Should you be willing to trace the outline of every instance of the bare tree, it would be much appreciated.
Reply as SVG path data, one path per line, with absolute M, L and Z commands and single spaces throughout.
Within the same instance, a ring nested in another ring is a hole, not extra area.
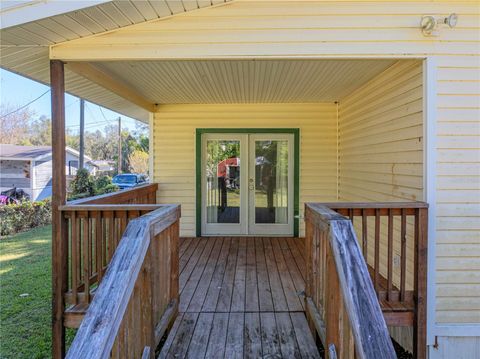
M 7 144 L 29 144 L 28 138 L 25 136 L 31 131 L 29 131 L 32 118 L 35 114 L 35 112 L 27 107 L 16 111 L 16 108 L 8 104 L 4 105 L 0 105 L 0 143 Z

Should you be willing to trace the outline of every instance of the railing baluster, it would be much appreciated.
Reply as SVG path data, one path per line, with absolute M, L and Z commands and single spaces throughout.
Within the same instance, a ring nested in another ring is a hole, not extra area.
M 406 246 L 407 242 L 406 237 L 406 213 L 405 209 L 402 209 L 401 220 L 401 264 L 400 295 L 400 300 L 405 301 L 406 274 L 407 276 L 406 268 L 407 259 L 406 256 Z
M 375 212 L 375 243 L 374 266 L 374 287 L 378 297 L 379 294 L 379 282 L 380 252 L 380 226 L 381 222 L 380 217 L 380 209 L 376 209 Z
M 392 294 L 393 272 L 393 218 L 393 214 L 391 208 L 388 211 L 388 241 L 387 264 L 387 299 L 392 300 Z
M 78 239 L 78 235 L 77 216 L 75 211 L 70 212 L 71 234 L 71 282 L 72 304 L 76 306 L 77 302 L 78 276 L 78 266 L 79 268 L 77 247 Z
M 362 217 L 362 249 L 363 255 L 368 265 L 368 217 L 367 217 L 365 209 L 361 209 Z
M 103 248 L 102 239 L 102 233 L 101 212 L 99 211 L 94 211 L 95 231 L 95 251 L 96 257 L 95 264 L 96 266 L 97 280 L 100 281 L 102 277 L 102 264 L 103 262 L 102 257 L 103 253 L 102 246 Z
M 82 220 L 83 228 L 82 234 L 83 236 L 83 274 L 84 296 L 84 302 L 89 304 L 90 300 L 90 277 L 89 273 L 90 261 L 89 236 L 89 223 L 88 212 L 86 212 Z

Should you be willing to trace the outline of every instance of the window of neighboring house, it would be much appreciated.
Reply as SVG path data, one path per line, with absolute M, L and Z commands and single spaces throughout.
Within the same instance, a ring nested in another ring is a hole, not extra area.
M 68 163 L 68 175 L 76 175 L 78 167 L 78 160 L 70 160 Z

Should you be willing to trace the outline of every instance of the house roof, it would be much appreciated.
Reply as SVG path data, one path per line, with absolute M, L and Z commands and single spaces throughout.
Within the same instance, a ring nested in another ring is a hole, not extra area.
M 110 171 L 114 169 L 114 163 L 113 161 L 101 160 L 93 160 L 89 162 L 96 167 L 101 171 Z
M 50 155 L 52 151 L 51 146 L 24 146 L 9 144 L 0 144 L 0 159 L 25 160 L 39 160 L 46 157 Z M 79 156 L 79 152 L 69 147 L 66 147 L 66 151 L 77 157 Z M 91 161 L 91 157 L 85 156 L 85 161 Z
M 153 19 L 165 18 L 202 8 L 224 3 L 230 0 L 159 0 L 135 1 L 126 0 L 106 1 L 75 1 L 47 0 L 45 1 L 2 1 L 0 9 L 0 45 L 2 50 L 0 56 L 0 67 L 45 84 L 49 84 L 49 46 L 149 21 Z M 148 122 L 148 111 L 72 71 L 67 68 L 65 74 L 66 92 L 139 120 Z

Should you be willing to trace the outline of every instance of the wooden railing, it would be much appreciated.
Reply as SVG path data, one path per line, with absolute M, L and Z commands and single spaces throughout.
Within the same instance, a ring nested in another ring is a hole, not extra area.
M 396 326 L 413 326 L 413 341 L 412 349 L 416 358 L 426 358 L 426 326 L 427 286 L 428 204 L 424 202 L 353 203 L 338 203 L 323 203 L 327 207 L 349 218 L 352 222 L 358 236 L 363 255 L 367 262 L 377 296 L 381 305 L 387 325 Z
M 361 359 L 374 358 L 392 359 L 396 357 L 386 324 L 364 259 L 355 234 L 351 221 L 326 207 L 318 204 L 307 204 L 305 208 L 307 269 L 306 278 L 306 299 L 307 317 L 314 332 L 318 334 L 323 344 L 328 350 L 328 358 L 332 358 L 333 354 L 342 359 L 357 357 Z
M 156 203 L 156 193 L 158 188 L 158 184 L 148 184 L 111 193 L 70 201 L 67 203 L 70 205 L 102 204 L 120 204 L 124 205 L 129 204 L 149 204 Z
M 344 240 L 354 241 L 356 254 L 361 258 L 369 276 L 369 286 L 373 287 L 375 299 L 379 301 L 386 323 L 393 326 L 414 326 L 413 350 L 416 358 L 426 358 L 426 281 L 428 204 L 421 202 L 407 203 L 332 203 L 314 204 L 306 206 L 306 220 L 307 230 L 306 237 L 308 261 L 306 290 L 307 294 L 307 303 L 312 321 L 316 317 L 319 323 L 325 323 L 325 318 L 329 296 L 327 287 L 331 276 L 331 271 L 327 274 L 329 260 L 327 254 L 328 247 L 327 242 L 332 242 L 334 233 L 331 229 L 333 222 L 336 226 L 340 221 L 348 222 L 353 235 Z M 344 342 L 341 358 L 347 358 L 351 353 L 353 344 L 348 345 Z M 320 328 L 320 336 L 325 339 L 326 326 Z M 337 267 L 342 258 L 334 258 Z M 356 240 L 355 229 L 360 240 Z M 337 216 L 333 210 L 344 216 Z M 337 355 L 340 349 L 336 347 Z M 327 341 L 325 345 L 331 344 Z
M 63 259 L 62 267 L 54 267 L 54 270 L 60 270 L 65 271 L 65 283 L 63 287 L 64 306 L 63 321 L 65 327 L 78 328 L 89 305 L 124 232 L 128 224 L 131 220 L 156 209 L 161 206 L 155 204 L 157 185 L 151 184 L 122 191 L 68 202 L 65 206 L 59 208 L 67 230 L 64 236 L 65 246 L 68 254 Z
M 179 274 L 178 246 L 180 207 L 176 205 L 165 205 L 158 209 L 133 220 L 128 225 L 124 233 L 86 314 L 84 319 L 67 354 L 67 358 L 153 358 L 158 343 L 175 318 L 177 313 L 179 294 L 178 284 Z

